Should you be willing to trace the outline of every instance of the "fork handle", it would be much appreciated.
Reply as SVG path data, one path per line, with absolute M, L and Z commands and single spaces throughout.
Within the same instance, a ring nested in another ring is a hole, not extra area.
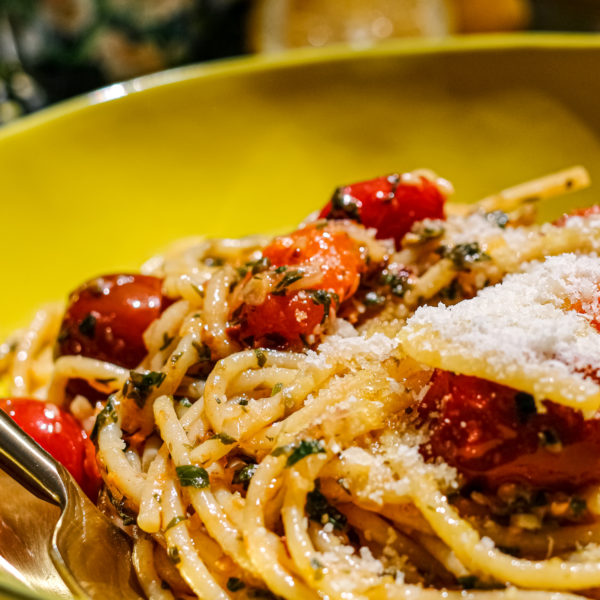
M 62 507 L 66 502 L 67 492 L 59 474 L 64 468 L 12 420 L 4 411 L 0 410 L 0 468 L 12 477 L 37 497 Z

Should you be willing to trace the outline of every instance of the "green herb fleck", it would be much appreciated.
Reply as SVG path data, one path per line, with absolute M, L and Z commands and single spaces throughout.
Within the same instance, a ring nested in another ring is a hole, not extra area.
M 307 494 L 305 510 L 309 518 L 314 521 L 321 524 L 330 523 L 335 530 L 345 530 L 347 523 L 346 517 L 327 501 L 326 497 L 320 492 L 320 483 L 318 479 L 315 488 Z
M 276 383 L 273 387 L 271 391 L 271 396 L 273 396 L 281 392 L 283 388 L 283 384 L 281 383 Z
M 532 395 L 524 392 L 518 392 L 515 396 L 515 404 L 517 413 L 517 417 L 520 423 L 525 423 L 529 418 L 537 412 L 535 401 Z
M 275 448 L 271 454 L 276 457 L 287 454 L 286 468 L 289 468 L 304 458 L 312 454 L 326 453 L 325 449 L 318 440 L 302 440 L 299 444 L 283 446 Z
M 444 246 L 439 247 L 436 252 L 443 257 L 451 260 L 455 269 L 461 271 L 469 271 L 471 267 L 474 263 L 491 260 L 489 255 L 481 250 L 478 242 L 467 243 L 459 244 L 451 248 Z
M 235 471 L 232 480 L 232 484 L 238 484 L 243 485 L 244 489 L 247 489 L 251 479 L 255 472 L 258 467 L 258 465 L 254 463 L 250 463 Z
M 331 211 L 327 216 L 328 218 L 335 219 L 349 219 L 361 222 L 359 210 L 358 200 L 349 194 L 345 192 L 346 187 L 337 187 L 334 192 L 331 199 Z
M 191 283 L 190 284 L 193 289 L 200 297 L 200 298 L 204 298 L 205 294 L 204 295 L 204 290 L 199 286 L 197 284 Z
M 170 520 L 165 529 L 165 531 L 166 531 L 174 527 L 180 523 L 188 519 L 184 516 L 177 516 Z
M 405 294 L 411 287 L 409 283 L 409 274 L 406 270 L 399 273 L 394 273 L 386 269 L 380 274 L 380 282 L 382 285 L 389 286 L 392 294 L 399 297 L 403 297 Z
M 236 592 L 246 587 L 244 583 L 241 579 L 234 577 L 230 577 L 227 582 L 226 585 L 227 589 L 232 592 Z
M 143 408 L 146 400 L 154 388 L 159 388 L 166 376 L 166 373 L 152 371 L 144 374 L 136 371 L 130 371 L 130 377 L 125 384 L 123 393 L 129 398 L 133 399 L 140 408 Z
M 205 343 L 200 343 L 196 341 L 193 341 L 192 344 L 195 349 L 196 349 L 198 357 L 199 362 L 206 362 L 211 360 L 211 351 L 209 346 Z
M 177 564 L 182 561 L 181 560 L 178 549 L 176 546 L 172 546 L 167 549 L 167 553 L 169 558 L 172 562 L 173 564 Z
M 242 406 L 247 406 L 249 402 L 248 399 L 244 398 L 241 398 L 238 402 L 239 405 Z
M 114 403 L 115 397 L 114 395 L 110 395 L 105 406 L 103 408 L 97 415 L 93 429 L 90 435 L 92 440 L 96 439 L 99 431 L 103 426 L 109 423 L 116 423 L 118 419 Z
M 174 336 L 169 336 L 166 332 L 164 333 L 163 334 L 163 342 L 160 348 L 159 347 L 159 351 L 162 351 L 169 347 L 175 338 Z
M 127 508 L 126 504 L 127 500 L 124 495 L 119 501 L 113 496 L 111 492 L 107 489 L 108 498 L 113 506 L 114 506 L 118 515 L 121 519 L 124 526 L 127 526 L 135 524 L 137 519 L 136 515 L 129 509 Z
M 261 368 L 266 364 L 267 358 L 262 348 L 257 348 L 253 350 L 255 354 L 257 359 L 258 367 Z
M 176 467 L 176 472 L 180 482 L 183 487 L 205 488 L 209 486 L 209 477 L 207 472 L 204 468 L 193 465 L 182 465 Z
M 274 269 L 274 271 L 275 273 L 280 274 L 286 271 L 288 267 L 284 265 L 282 265 Z
M 220 441 L 222 444 L 226 445 L 230 445 L 236 443 L 237 441 L 236 439 L 232 437 L 225 433 L 221 432 L 212 436 L 210 439 L 212 440 L 216 439 Z
M 376 293 L 375 291 L 369 291 L 365 296 L 364 300 L 364 304 L 369 307 L 381 306 L 385 301 L 385 297 Z
M 462 576 L 457 578 L 458 584 L 464 589 L 475 589 L 479 581 L 477 576 L 471 575 L 466 576 Z
M 95 334 L 95 330 L 97 319 L 92 313 L 88 313 L 83 319 L 80 323 L 78 327 L 81 334 L 89 338 L 93 338 Z
M 315 579 L 317 580 L 322 579 L 324 566 L 316 557 L 312 557 L 310 560 L 310 564 L 311 568 L 315 571 Z
M 192 403 L 189 398 L 188 398 L 184 396 L 184 397 L 177 398 L 177 402 L 182 406 L 188 408 L 192 406 Z
M 322 325 L 324 323 L 329 315 L 331 307 L 332 299 L 337 307 L 339 304 L 339 296 L 334 293 L 328 292 L 322 289 L 316 290 L 307 290 L 306 292 L 312 300 L 315 305 L 321 305 L 325 308 L 321 322 Z
M 173 365 L 177 363 L 182 356 L 184 354 L 181 352 L 177 352 L 179 353 L 174 354 L 170 357 L 170 361 Z
M 285 295 L 288 287 L 293 283 L 303 278 L 304 274 L 302 270 L 296 269 L 291 270 L 287 270 L 281 279 L 277 283 L 274 287 L 272 291 L 272 295 Z

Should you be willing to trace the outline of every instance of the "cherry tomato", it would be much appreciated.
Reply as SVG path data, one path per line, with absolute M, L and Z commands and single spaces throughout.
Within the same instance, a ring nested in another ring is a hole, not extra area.
M 586 217 L 594 215 L 600 214 L 600 205 L 591 205 L 593 206 L 576 209 L 570 213 L 564 214 L 552 223 L 556 226 L 561 227 L 565 225 L 570 218 L 579 216 L 580 217 Z
M 113 363 L 128 368 L 135 368 L 147 353 L 143 338 L 144 331 L 170 303 L 161 293 L 162 280 L 151 276 L 124 274 L 102 276 L 89 281 L 72 293 L 62 324 L 57 345 L 57 355 L 80 355 Z
M 504 483 L 521 483 L 537 488 L 571 491 L 586 485 L 600 483 L 600 418 L 585 420 L 579 411 L 548 401 L 543 403 L 546 412 L 537 412 L 532 396 L 511 388 L 481 379 L 437 370 L 432 385 L 419 406 L 419 415 L 430 426 L 430 440 L 421 447 L 422 454 L 429 459 L 440 457 L 460 472 L 467 483 L 471 482 L 486 489 L 494 490 Z
M 260 305 L 244 304 L 238 318 L 240 324 L 231 330 L 239 339 L 255 346 L 302 347 L 306 342 L 307 337 L 317 332 L 320 324 L 324 322 L 325 318 L 334 314 L 339 304 L 353 294 L 359 285 L 361 272 L 365 269 L 365 263 L 356 243 L 344 231 L 332 226 L 308 225 L 288 235 L 277 238 L 263 250 L 263 256 L 269 259 L 272 272 L 286 267 L 281 276 L 303 267 L 321 274 L 319 282 L 291 292 L 269 293 Z
M 96 499 L 102 481 L 96 461 L 94 447 L 77 420 L 71 415 L 55 405 L 38 400 L 25 398 L 8 398 L 0 400 L 0 409 L 4 411 L 27 433 L 68 470 L 83 490 L 92 500 Z
M 445 196 L 435 183 L 423 176 L 418 176 L 415 183 L 403 183 L 400 175 L 394 174 L 341 187 L 336 190 L 331 200 L 321 211 L 320 218 L 335 219 L 350 219 L 358 221 L 368 228 L 375 228 L 377 232 L 376 237 L 380 239 L 393 238 L 398 247 L 403 237 L 411 230 L 413 224 L 426 218 L 437 219 L 445 219 L 444 210 Z

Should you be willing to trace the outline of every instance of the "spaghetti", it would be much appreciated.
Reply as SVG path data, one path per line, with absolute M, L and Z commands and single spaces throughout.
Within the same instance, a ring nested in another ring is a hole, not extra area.
M 0 346 L 0 364 L 15 402 L 24 397 L 50 402 L 74 414 L 94 442 L 103 482 L 97 505 L 134 540 L 133 563 L 145 595 L 151 600 L 252 598 L 401 600 L 600 597 L 600 460 L 595 436 L 600 398 L 600 258 L 600 218 L 595 207 L 544 225 L 535 224 L 535 206 L 541 199 L 587 186 L 587 173 L 578 167 L 503 191 L 472 206 L 444 203 L 451 186 L 427 171 L 391 176 L 339 188 L 325 208 L 288 236 L 216 240 L 185 240 L 143 266 L 141 275 L 109 275 L 87 283 L 71 295 L 67 309 L 53 305 L 40 310 L 30 326 Z

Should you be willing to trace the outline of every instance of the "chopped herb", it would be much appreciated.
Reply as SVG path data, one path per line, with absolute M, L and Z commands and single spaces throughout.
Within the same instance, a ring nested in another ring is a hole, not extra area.
M 236 592 L 246 587 L 244 583 L 241 579 L 234 577 L 230 577 L 227 582 L 226 585 L 227 589 L 232 592 Z
M 95 334 L 95 330 L 97 319 L 92 313 L 88 313 L 80 323 L 78 327 L 81 334 L 89 338 L 93 338 Z
M 169 347 L 175 338 L 174 336 L 169 336 L 166 332 L 164 333 L 163 334 L 163 342 L 160 348 L 159 347 L 159 351 L 162 351 Z
M 217 404 L 221 404 L 222 402 L 221 398 L 217 397 L 215 397 L 215 401 Z
M 459 244 L 451 248 L 444 246 L 439 247 L 436 252 L 443 257 L 451 260 L 455 269 L 462 271 L 469 271 L 473 264 L 478 262 L 492 260 L 489 255 L 481 250 L 478 242 L 467 243 Z
M 170 520 L 165 529 L 165 531 L 166 531 L 174 527 L 180 523 L 188 519 L 184 516 L 177 516 Z
M 177 363 L 180 358 L 181 358 L 183 354 L 182 352 L 177 352 L 179 353 L 174 354 L 170 357 L 170 361 L 173 365 Z
M 189 398 L 185 397 L 180 397 L 182 398 L 178 398 L 177 401 L 181 406 L 188 408 L 192 406 L 192 403 Z
M 277 283 L 273 289 L 272 292 L 273 295 L 284 295 L 288 287 L 293 283 L 303 278 L 305 274 L 300 270 L 295 269 L 293 270 L 287 270 L 281 279 Z
M 261 368 L 265 365 L 267 360 L 266 356 L 261 348 L 257 348 L 253 350 L 255 354 L 257 359 L 258 367 Z
M 327 501 L 326 497 L 320 492 L 320 483 L 318 479 L 314 490 L 308 493 L 305 506 L 305 510 L 309 518 L 314 521 L 321 524 L 330 523 L 335 530 L 345 530 L 347 523 L 347 518 Z
M 193 283 L 190 283 L 191 286 L 196 293 L 202 298 L 204 298 L 205 295 L 203 289 L 201 288 L 197 285 Z
M 95 378 L 95 381 L 100 384 L 103 385 L 107 385 L 110 383 L 117 381 L 118 380 L 114 377 L 110 377 L 112 378 Z
M 458 296 L 462 293 L 462 289 L 457 279 L 453 279 L 451 283 L 446 287 L 441 289 L 439 293 L 440 297 L 447 300 L 452 301 L 456 300 Z
M 183 487 L 205 488 L 209 486 L 209 477 L 207 472 L 204 468 L 193 465 L 182 465 L 176 467 L 176 472 L 180 482 Z
M 311 454 L 326 453 L 325 449 L 318 440 L 303 440 L 297 445 L 289 445 L 276 448 L 272 453 L 273 456 L 280 456 L 289 453 L 286 464 L 286 468 L 290 467 Z
M 250 463 L 235 471 L 232 480 L 232 484 L 239 484 L 243 485 L 244 489 L 247 489 L 251 479 L 257 469 L 258 465 L 254 463 Z
M 317 290 L 307 290 L 306 294 L 307 293 L 311 298 L 314 304 L 319 305 L 323 305 L 324 309 L 323 318 L 322 316 L 321 324 L 323 324 L 329 315 L 331 307 L 332 300 L 335 302 L 336 306 L 339 305 L 339 297 L 337 294 L 328 292 L 325 290 L 319 289 Z
M 275 268 L 274 272 L 278 274 L 280 274 L 286 271 L 288 267 L 284 265 Z
M 211 360 L 211 351 L 209 346 L 205 343 L 200 343 L 196 341 L 193 341 L 192 344 L 195 349 L 196 349 L 198 357 L 199 362 L 206 362 Z
M 247 406 L 249 402 L 248 399 L 244 398 L 241 398 L 238 402 L 239 405 L 243 406 Z
M 418 230 L 417 234 L 419 237 L 419 242 L 424 242 L 441 237 L 445 231 L 444 227 L 441 225 L 434 226 L 432 225 L 426 225 Z
M 409 274 L 406 270 L 399 273 L 395 273 L 391 272 L 386 269 L 380 274 L 380 282 L 382 285 L 389 286 L 392 294 L 399 297 L 403 297 L 405 294 L 411 287 L 409 283 Z
M 520 423 L 524 423 L 533 415 L 537 412 L 535 401 L 532 395 L 524 392 L 518 392 L 515 396 L 515 402 L 517 414 L 517 417 Z
M 381 306 L 385 301 L 385 296 L 378 294 L 374 291 L 369 291 L 365 296 L 364 300 L 364 304 L 369 307 Z
M 103 408 L 97 415 L 94 426 L 90 435 L 92 440 L 96 439 L 99 431 L 103 426 L 109 423 L 116 423 L 118 419 L 114 403 L 115 397 L 114 395 L 110 395 L 105 406 Z
M 135 371 L 130 371 L 130 377 L 125 384 L 123 393 L 127 397 L 133 399 L 140 408 L 143 408 L 146 400 L 155 387 L 159 388 L 167 375 L 164 373 L 152 371 L 146 374 Z
M 245 265 L 237 268 L 237 271 L 240 277 L 245 277 L 249 272 L 253 275 L 260 273 L 268 269 L 271 265 L 270 260 L 266 257 L 261 257 L 259 259 L 245 263 Z
M 327 217 L 333 219 L 349 219 L 361 222 L 359 210 L 358 200 L 349 194 L 345 193 L 345 187 L 337 187 L 334 192 L 331 199 L 331 210 Z
M 496 210 L 488 213 L 485 216 L 487 221 L 503 229 L 505 228 L 509 221 L 508 215 L 504 212 L 500 210 Z
M 108 497 L 111 503 L 115 508 L 118 515 L 121 519 L 124 526 L 127 526 L 135 524 L 137 519 L 136 515 L 127 508 L 126 503 L 127 498 L 123 496 L 120 500 L 117 500 L 111 493 L 107 488 Z
M 172 546 L 167 549 L 167 553 L 169 558 L 172 562 L 173 564 L 177 564 L 182 561 L 181 560 L 178 549 L 176 546 Z
M 225 433 L 221 432 L 212 436 L 210 439 L 212 440 L 214 439 L 218 439 L 222 444 L 226 445 L 230 445 L 236 443 L 237 441 L 236 439 L 232 437 Z
M 310 564 L 311 568 L 315 571 L 315 579 L 320 580 L 323 576 L 323 572 L 324 566 L 316 557 L 312 557 L 310 560 Z
M 211 256 L 203 258 L 203 263 L 207 266 L 211 267 L 215 267 L 222 266 L 225 262 L 223 258 L 219 257 L 209 257 Z
M 276 383 L 273 387 L 271 391 L 271 396 L 273 396 L 281 392 L 283 388 L 283 384 L 281 383 Z
M 578 497 L 572 497 L 569 504 L 569 509 L 573 516 L 577 518 L 582 516 L 582 515 L 587 509 L 587 505 L 586 500 Z

